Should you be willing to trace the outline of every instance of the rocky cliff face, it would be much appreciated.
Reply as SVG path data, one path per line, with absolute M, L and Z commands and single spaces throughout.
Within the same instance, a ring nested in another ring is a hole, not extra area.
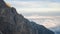
M 17 13 L 15 8 L 11 7 L 8 7 L 3 0 L 0 0 L 0 34 L 54 34 L 54 32 L 49 30 L 43 26 L 41 25 L 36 24 L 35 22 L 31 22 L 27 19 L 22 16 L 22 15 Z

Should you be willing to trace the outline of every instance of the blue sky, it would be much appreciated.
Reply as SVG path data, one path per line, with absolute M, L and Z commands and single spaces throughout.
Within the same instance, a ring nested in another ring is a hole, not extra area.
M 48 16 L 49 15 L 52 16 L 60 16 L 60 0 L 5 0 L 6 2 L 11 4 L 11 6 L 16 8 L 18 13 L 21 13 L 24 15 L 28 13 L 30 14 L 33 13 L 37 13 L 38 16 L 38 13 L 43 13 L 40 15 L 44 16 L 42 15 Z M 24 13 L 25 14 L 23 14 L 23 13 Z M 52 14 L 51 15 L 51 13 L 52 13 Z M 48 14 L 48 15 L 47 15 L 47 14 Z

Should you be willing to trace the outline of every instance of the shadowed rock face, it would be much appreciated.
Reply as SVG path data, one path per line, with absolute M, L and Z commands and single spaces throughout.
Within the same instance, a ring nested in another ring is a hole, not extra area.
M 54 32 L 49 30 L 43 26 L 41 25 L 36 24 L 35 22 L 31 22 L 27 19 L 22 16 L 22 15 L 17 13 L 15 8 L 11 7 L 8 7 L 3 0 L 0 0 L 0 34 L 54 34 Z
M 0 0 L 0 8 L 4 8 L 8 7 L 3 0 Z

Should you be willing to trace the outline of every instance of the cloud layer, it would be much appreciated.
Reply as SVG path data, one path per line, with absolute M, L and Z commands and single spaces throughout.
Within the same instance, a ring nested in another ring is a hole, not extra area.
M 13 7 L 17 8 L 17 10 L 19 14 L 20 12 L 60 12 L 60 2 L 52 2 L 52 0 L 42 0 L 42 1 L 39 1 L 37 0 L 37 1 L 28 1 L 28 0 L 25 1 L 23 0 L 24 1 L 14 0 L 13 2 L 12 0 L 6 2 L 10 2 Z M 55 0 L 55 1 L 59 1 L 59 0 Z M 54 1 L 54 0 L 53 0 Z
M 40 16 L 34 15 L 36 16 L 32 15 L 34 16 L 25 16 L 25 18 L 29 18 L 27 19 L 34 21 L 38 24 L 44 25 L 45 27 L 49 28 L 53 28 L 59 26 L 60 26 L 60 16 Z

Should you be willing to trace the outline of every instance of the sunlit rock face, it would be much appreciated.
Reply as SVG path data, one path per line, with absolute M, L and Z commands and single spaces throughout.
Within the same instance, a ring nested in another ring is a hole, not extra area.
M 54 34 L 54 32 L 48 29 L 41 25 L 36 24 L 35 22 L 31 22 L 25 18 L 20 14 L 17 13 L 15 8 L 11 7 L 8 7 L 3 0 L 0 0 L 1 4 L 0 2 L 0 33 L 3 34 Z

